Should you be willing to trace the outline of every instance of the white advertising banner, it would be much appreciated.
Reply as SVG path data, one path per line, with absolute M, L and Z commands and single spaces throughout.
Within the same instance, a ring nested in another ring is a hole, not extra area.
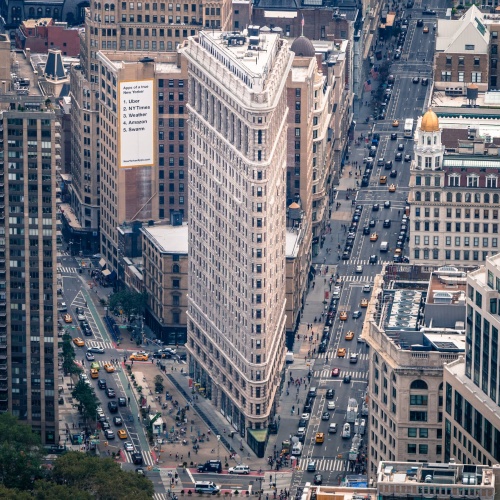
M 154 162 L 154 80 L 143 80 L 141 81 L 125 81 L 119 83 L 120 137 L 120 168 L 127 168 L 145 166 L 152 166 Z

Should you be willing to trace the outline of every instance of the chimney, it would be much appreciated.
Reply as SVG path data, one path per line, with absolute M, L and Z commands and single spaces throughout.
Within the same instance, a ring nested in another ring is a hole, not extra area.
M 26 48 L 25 51 L 25 56 L 27 61 L 30 62 L 31 56 L 31 50 L 30 48 Z

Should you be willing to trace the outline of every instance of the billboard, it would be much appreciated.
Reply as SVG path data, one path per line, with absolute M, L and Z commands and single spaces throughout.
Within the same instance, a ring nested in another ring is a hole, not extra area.
M 154 80 L 141 80 L 139 81 L 123 81 L 119 83 L 119 103 L 120 143 L 119 152 L 120 158 L 119 162 L 121 168 L 127 168 L 145 166 L 153 166 L 154 160 Z

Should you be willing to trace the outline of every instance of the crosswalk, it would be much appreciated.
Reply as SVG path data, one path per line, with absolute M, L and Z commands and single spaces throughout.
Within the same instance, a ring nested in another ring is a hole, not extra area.
M 345 265 L 345 264 L 352 265 L 371 265 L 369 261 L 369 259 L 351 258 L 352 259 L 342 261 L 341 263 Z M 394 262 L 391 260 L 386 260 L 378 259 L 377 265 L 379 265 L 388 264 Z M 363 278 L 362 275 L 359 275 L 360 278 Z
M 317 356 L 318 359 L 326 359 L 327 355 L 329 359 L 334 358 L 338 358 L 336 349 L 333 353 L 330 349 L 330 352 L 323 353 L 319 353 Z M 364 360 L 368 360 L 369 358 L 369 354 L 367 353 L 357 353 L 358 355 L 358 359 L 359 361 Z M 355 349 L 347 349 L 345 358 L 348 359 L 351 353 L 355 353 L 358 351 Z
M 114 347 L 112 343 L 113 342 L 105 341 L 87 340 L 89 339 L 85 340 L 87 348 L 90 347 L 97 347 L 105 349 L 110 349 L 114 348 Z M 103 364 L 105 363 L 104 361 Z
M 299 468 L 304 471 L 307 467 L 307 464 L 313 459 L 316 463 L 316 471 L 341 471 L 345 470 L 348 466 L 345 460 L 336 458 L 334 459 L 316 459 L 314 458 L 310 459 L 304 458 L 299 459 Z
M 333 380 L 337 379 L 341 379 L 345 376 L 351 376 L 352 379 L 357 380 L 368 380 L 368 374 L 365 370 L 364 372 L 358 371 L 340 370 L 340 374 L 339 377 L 331 377 L 331 367 L 330 369 L 318 370 L 314 371 L 314 377 L 323 379 L 328 378 Z
M 59 273 L 70 274 L 76 274 L 78 273 L 78 269 L 76 267 L 72 267 L 60 266 L 58 264 L 57 270 Z

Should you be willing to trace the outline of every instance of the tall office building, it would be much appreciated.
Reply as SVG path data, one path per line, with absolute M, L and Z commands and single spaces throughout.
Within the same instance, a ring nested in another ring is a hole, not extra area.
M 77 220 L 65 225 L 66 237 L 73 239 L 77 247 L 86 252 L 100 252 L 107 263 L 108 270 L 119 271 L 120 263 L 119 241 L 115 219 L 119 217 L 119 224 L 131 222 L 130 218 L 122 218 L 114 206 L 119 201 L 113 187 L 118 181 L 116 174 L 118 170 L 114 169 L 111 176 L 101 172 L 102 165 L 107 147 L 105 141 L 109 134 L 100 117 L 110 103 L 106 92 L 117 82 L 109 81 L 98 72 L 101 67 L 98 57 L 100 51 L 106 52 L 117 51 L 135 54 L 137 61 L 149 58 L 160 61 L 167 53 L 174 54 L 179 44 L 189 36 L 193 36 L 202 28 L 230 29 L 232 15 L 231 2 L 227 0 L 211 2 L 209 6 L 194 0 L 183 0 L 178 3 L 152 2 L 91 2 L 85 13 L 85 30 L 80 33 L 81 65 L 73 66 L 71 74 L 72 126 L 73 139 L 71 169 L 73 182 L 70 187 L 71 205 Z M 149 218 L 169 218 L 171 212 L 178 211 L 182 215 L 186 213 L 183 172 L 187 151 L 183 144 L 179 144 L 177 126 L 185 120 L 183 101 L 178 101 L 179 93 L 183 94 L 184 90 L 173 86 L 179 81 L 176 66 L 171 77 L 164 76 L 165 88 L 157 88 L 154 105 L 157 109 L 158 129 L 164 126 L 170 130 L 158 131 L 155 164 L 169 181 L 166 187 L 157 183 L 152 188 L 151 195 L 165 187 L 165 194 L 158 194 L 165 200 Z M 106 195 L 111 198 L 110 205 L 102 198 Z M 136 215 L 138 220 L 144 220 L 143 212 Z M 172 132 L 176 137 L 175 143 L 170 137 Z M 118 160 L 111 157 L 111 163 Z
M 48 98 L 40 93 L 40 86 L 31 84 L 28 95 L 19 95 L 15 92 L 4 91 L 0 98 L 0 412 L 8 411 L 33 428 L 45 443 L 56 443 L 58 438 L 57 386 L 57 339 L 56 256 L 56 171 L 61 161 L 60 121 Z M 16 68 L 17 76 L 34 80 L 27 60 L 20 60 Z M 10 68 L 9 52 L 6 59 L 0 57 L 0 67 Z M 10 43 L 5 35 L 0 35 L 0 42 Z
M 219 410 L 243 437 L 248 429 L 247 440 L 257 453 L 261 453 L 258 442 L 263 433 L 254 431 L 266 428 L 275 411 L 275 397 L 279 389 L 285 351 L 285 271 L 287 108 L 286 80 L 291 67 L 293 54 L 289 50 L 287 41 L 278 36 L 250 28 L 247 35 L 218 32 L 201 32 L 187 41 L 182 50 L 188 60 L 189 90 L 188 108 L 190 125 L 189 178 L 189 266 L 188 349 L 190 356 L 190 373 Z

